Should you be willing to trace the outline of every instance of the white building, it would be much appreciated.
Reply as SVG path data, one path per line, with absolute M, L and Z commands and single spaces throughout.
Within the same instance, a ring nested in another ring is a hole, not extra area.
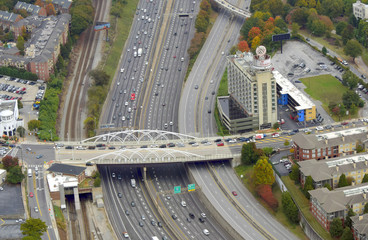
M 0 100 L 0 128 L 2 135 L 13 136 L 16 134 L 16 130 L 19 126 L 23 126 L 24 124 L 23 119 L 19 119 L 19 115 L 18 104 L 17 100 Z
M 0 186 L 5 182 L 6 178 L 6 174 L 7 174 L 6 170 L 2 169 L 0 169 Z
M 359 0 L 355 3 L 353 3 L 353 13 L 356 18 L 363 19 L 368 19 L 368 5 L 366 4 L 361 3 L 361 1 Z

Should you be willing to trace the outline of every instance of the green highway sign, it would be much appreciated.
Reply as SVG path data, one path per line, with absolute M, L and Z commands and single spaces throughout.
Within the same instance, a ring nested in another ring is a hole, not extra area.
M 195 191 L 195 184 L 188 184 L 188 191 Z
M 181 193 L 181 186 L 175 186 L 174 189 L 174 194 Z

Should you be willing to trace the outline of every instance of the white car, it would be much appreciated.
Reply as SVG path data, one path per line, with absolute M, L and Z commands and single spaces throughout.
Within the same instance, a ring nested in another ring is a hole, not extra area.
M 121 73 L 123 73 L 125 69 L 123 68 L 121 68 Z
M 168 124 L 166 122 L 164 125 L 164 128 L 167 128 L 168 126 Z
M 131 108 L 128 108 L 128 112 L 130 113 L 131 112 Z
M 127 232 L 123 232 L 124 239 L 125 238 L 129 238 L 129 234 Z
M 135 46 L 134 45 L 133 50 L 136 50 L 138 48 Z
M 126 106 L 128 106 L 128 102 L 126 100 L 125 105 Z
M 125 121 L 125 116 L 123 116 L 122 119 L 122 121 Z
M 39 212 L 38 207 L 34 207 L 34 210 L 36 213 Z
M 323 126 L 317 126 L 316 129 L 318 131 L 322 131 L 324 129 Z
M 118 87 L 120 84 L 120 82 L 117 82 Z
M 202 212 L 201 215 L 202 218 L 206 218 L 206 214 Z
M 232 139 L 228 142 L 231 143 L 236 143 L 237 142 L 236 139 Z
M 169 123 L 171 127 L 172 125 L 173 127 L 173 122 L 172 121 Z
M 196 147 L 200 145 L 198 143 L 194 143 L 193 142 L 192 147 Z
M 207 236 L 210 234 L 208 230 L 206 229 L 205 230 L 204 228 L 203 233 Z
M 187 206 L 185 201 L 181 201 L 181 205 L 184 207 L 186 207 Z

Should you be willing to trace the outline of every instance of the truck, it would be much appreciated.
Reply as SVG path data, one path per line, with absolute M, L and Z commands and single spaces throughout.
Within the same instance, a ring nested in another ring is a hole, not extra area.
M 265 134 L 256 134 L 255 137 L 256 140 L 259 140 L 264 138 L 265 136 Z
M 136 180 L 135 179 L 131 179 L 131 185 L 134 189 L 136 186 Z
M 139 48 L 138 51 L 138 57 L 141 57 L 142 53 L 143 49 L 142 51 L 142 48 Z
M 32 169 L 28 169 L 28 177 L 32 177 Z

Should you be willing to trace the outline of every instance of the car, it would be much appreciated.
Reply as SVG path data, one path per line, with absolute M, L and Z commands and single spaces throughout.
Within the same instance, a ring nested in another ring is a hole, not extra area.
M 198 143 L 194 143 L 190 145 L 193 147 L 198 147 L 200 145 Z
M 151 224 L 152 226 L 156 226 L 157 225 L 156 221 L 152 220 L 151 219 Z
M 331 129 L 333 127 L 331 125 L 327 125 L 326 124 L 325 129 Z
M 121 73 L 123 73 L 125 69 L 123 68 L 121 68 L 120 72 L 121 70 Z
M 295 135 L 296 133 L 292 131 L 287 134 L 289 135 Z
M 210 94 L 215 95 L 215 91 L 211 91 L 213 92 Z
M 158 227 L 162 228 L 163 226 L 161 222 L 159 222 L 157 223 Z
M 206 214 L 203 212 L 202 211 L 201 216 L 202 218 L 206 218 Z
M 130 214 L 129 210 L 125 210 L 125 213 L 128 217 Z
M 197 89 L 200 87 L 197 85 L 196 84 L 194 88 Z
M 124 238 L 129 238 L 129 234 L 126 232 L 121 233 L 123 234 Z
M 132 93 L 131 96 L 131 101 L 134 101 L 135 99 L 135 93 Z
M 181 201 L 181 205 L 184 207 L 186 207 L 187 206 L 185 201 Z
M 119 192 L 118 195 L 119 198 L 122 198 L 122 193 Z
M 281 136 L 277 133 L 273 133 L 271 136 L 275 138 L 276 137 L 277 137 Z
M 204 223 L 205 222 L 205 218 L 199 217 L 199 221 L 202 223 Z
M 36 158 L 39 159 L 43 157 L 43 155 L 41 154 L 39 155 L 37 155 Z
M 187 216 L 187 221 L 190 223 L 192 220 L 188 217 Z
M 73 146 L 66 146 L 65 149 L 73 149 Z
M 132 207 L 135 207 L 136 206 L 134 201 L 132 201 L 131 204 Z
M 125 105 L 126 106 L 128 106 L 128 102 L 126 100 Z
M 37 205 L 35 208 L 34 206 L 34 210 L 36 213 L 39 212 Z
M 223 142 L 219 142 L 218 144 L 217 142 L 217 146 L 224 146 L 224 143 Z
M 207 236 L 210 234 L 208 230 L 206 229 L 205 230 L 204 228 L 203 233 Z
M 30 196 L 31 198 L 34 196 L 33 192 L 30 192 L 29 194 L 29 198 Z
M 122 178 L 120 174 L 118 176 L 119 181 L 120 180 L 122 179 Z
M 305 40 L 309 42 L 311 40 L 309 38 L 305 38 L 307 39 Z
M 168 142 L 167 147 L 175 147 L 175 144 L 173 143 L 169 143 Z
M 232 194 L 235 196 L 237 196 L 237 192 L 236 191 L 232 191 Z
M 160 148 L 166 148 L 166 144 L 163 144 L 158 147 Z
M 366 79 L 365 75 L 362 74 L 361 77 L 362 79 Z
M 164 125 L 164 128 L 167 128 L 168 126 L 168 124 L 166 122 Z
M 317 126 L 316 129 L 316 131 L 321 131 L 325 128 L 322 126 Z
M 176 220 L 178 218 L 176 214 L 173 214 L 172 216 L 173 220 Z
M 142 220 L 146 220 L 145 216 L 143 214 L 141 217 Z
M 30 152 L 31 150 L 31 148 L 25 148 L 27 149 L 25 150 Z
M 142 221 L 139 221 L 139 226 L 141 227 L 145 226 L 144 225 Z
M 349 122 L 344 122 L 340 124 L 344 126 L 349 124 Z

